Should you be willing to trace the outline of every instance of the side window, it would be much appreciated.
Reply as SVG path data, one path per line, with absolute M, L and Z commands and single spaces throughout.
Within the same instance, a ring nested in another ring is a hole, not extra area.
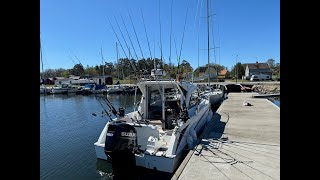
M 195 105 L 196 105 L 198 98 L 198 93 L 199 92 L 195 91 L 191 94 L 190 98 L 189 107 L 191 107 Z

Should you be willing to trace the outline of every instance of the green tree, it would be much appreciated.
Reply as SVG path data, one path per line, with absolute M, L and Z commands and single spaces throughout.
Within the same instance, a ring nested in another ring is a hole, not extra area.
M 70 72 L 72 75 L 83 76 L 85 71 L 84 70 L 84 66 L 83 68 L 82 64 L 76 64 L 71 70 L 70 68 Z
M 274 65 L 275 60 L 273 59 L 269 59 L 268 58 L 267 63 L 271 69 L 272 67 L 273 69 Z
M 232 67 L 232 71 L 230 73 L 232 77 L 237 77 L 235 78 L 241 79 L 243 75 L 244 77 L 245 73 L 245 70 L 243 66 L 242 66 L 240 62 L 239 62 L 234 66 Z
M 99 73 L 96 69 L 96 68 L 92 66 L 92 67 L 87 66 L 87 68 L 85 70 L 84 74 L 88 75 L 93 76 L 99 75 Z

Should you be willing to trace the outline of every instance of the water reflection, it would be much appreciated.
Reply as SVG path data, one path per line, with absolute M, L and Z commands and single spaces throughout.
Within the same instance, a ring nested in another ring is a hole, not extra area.
M 100 134 L 109 118 L 101 116 L 102 108 L 95 95 L 87 95 L 87 96 L 71 94 L 67 95 L 57 94 L 52 95 L 40 95 L 40 179 L 113 179 L 111 164 L 100 160 L 97 160 L 93 143 L 99 138 Z M 103 95 L 103 97 L 109 99 L 116 110 L 121 106 L 125 107 L 125 114 L 133 111 L 134 96 L 126 95 Z M 138 95 L 137 100 L 141 100 L 141 95 Z M 97 113 L 99 116 L 93 116 L 92 113 Z
M 112 164 L 111 162 L 99 159 L 97 159 L 96 166 L 97 173 L 100 175 L 102 180 L 111 180 L 113 179 L 112 168 Z

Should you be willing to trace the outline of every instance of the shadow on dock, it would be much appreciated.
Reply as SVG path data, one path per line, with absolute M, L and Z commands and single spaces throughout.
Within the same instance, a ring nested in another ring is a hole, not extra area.
M 215 139 L 221 139 L 224 133 L 225 127 L 228 121 L 225 122 L 221 121 L 221 115 L 219 113 L 215 113 L 213 117 L 213 121 L 209 123 L 207 130 L 205 130 L 209 133 L 205 133 L 204 137 L 202 138 L 207 139 L 211 138 Z

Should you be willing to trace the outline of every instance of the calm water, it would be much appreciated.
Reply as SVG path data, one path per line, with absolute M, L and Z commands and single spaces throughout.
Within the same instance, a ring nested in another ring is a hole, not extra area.
M 112 173 L 111 164 L 97 159 L 95 154 L 94 145 L 93 145 L 96 141 L 109 118 L 107 116 L 103 117 L 100 115 L 103 109 L 99 102 L 94 95 L 87 96 L 77 95 L 40 95 L 40 179 L 111 179 L 108 173 Z M 108 98 L 113 104 L 116 109 L 121 106 L 125 107 L 127 112 L 133 111 L 134 96 L 124 95 L 108 95 Z M 97 116 L 91 114 L 96 112 Z
M 279 107 L 280 107 L 280 97 L 277 97 L 273 98 L 269 98 L 269 100 Z
M 40 179 L 67 179 L 69 180 L 74 179 L 78 180 L 83 179 L 88 179 L 92 180 L 97 179 L 112 179 L 111 172 L 111 164 L 105 161 L 97 159 L 95 154 L 94 145 L 106 123 L 109 119 L 107 116 L 103 117 L 101 113 L 103 109 L 101 105 L 94 95 L 87 96 L 77 95 L 40 95 Z M 124 95 L 107 95 L 108 98 L 113 104 L 116 109 L 121 106 L 125 107 L 127 112 L 131 112 L 133 109 L 134 96 Z M 280 99 L 269 99 L 280 107 Z M 94 117 L 92 113 L 98 114 Z M 137 99 L 140 99 L 140 95 Z

